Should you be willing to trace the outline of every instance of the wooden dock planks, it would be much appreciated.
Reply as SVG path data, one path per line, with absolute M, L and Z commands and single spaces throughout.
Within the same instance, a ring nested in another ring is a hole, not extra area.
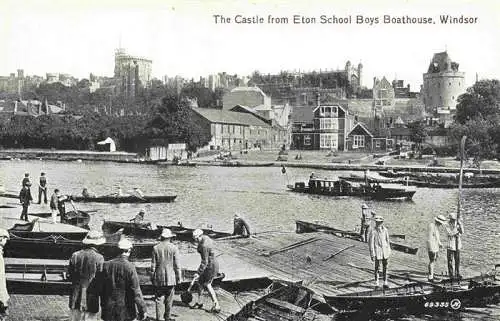
M 241 240 L 233 240 L 217 243 L 219 250 L 250 265 L 256 266 L 269 272 L 270 276 L 287 280 L 297 281 L 301 280 L 312 289 L 320 294 L 333 295 L 365 290 L 374 287 L 374 277 L 372 272 L 374 265 L 370 258 L 367 243 L 318 232 L 304 234 L 268 234 Z M 417 256 L 393 251 L 389 263 L 389 272 L 401 274 L 409 270 L 412 279 L 426 280 L 427 263 Z M 389 278 L 390 286 L 394 287 L 406 283 L 403 279 Z M 329 257 L 335 253 L 339 254 L 325 261 Z M 275 253 L 270 256 L 264 255 L 270 252 Z M 220 266 L 222 270 L 227 267 Z M 313 238 L 316 240 L 307 242 Z M 347 286 L 338 286 L 344 284 Z

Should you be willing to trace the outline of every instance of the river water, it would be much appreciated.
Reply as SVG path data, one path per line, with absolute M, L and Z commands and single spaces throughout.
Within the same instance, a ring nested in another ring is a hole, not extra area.
M 34 187 L 42 170 L 46 173 L 50 191 L 57 187 L 65 194 L 79 194 L 84 186 L 97 195 L 114 193 L 119 185 L 123 191 L 130 191 L 137 186 L 146 194 L 176 194 L 178 199 L 174 203 L 145 205 L 141 204 L 76 204 L 83 209 L 99 209 L 92 217 L 91 227 L 100 228 L 103 220 L 129 220 L 143 207 L 146 211 L 146 220 L 162 225 L 175 224 L 179 222 L 188 227 L 206 227 L 210 224 L 215 230 L 232 231 L 232 216 L 238 211 L 251 225 L 253 233 L 278 230 L 294 231 L 296 219 L 317 221 L 343 229 L 359 229 L 361 204 L 364 202 L 385 218 L 385 224 L 392 233 L 405 234 L 408 243 L 420 247 L 418 255 L 421 260 L 428 261 L 425 245 L 427 227 L 436 215 L 456 211 L 458 191 L 453 189 L 435 189 L 419 188 L 411 201 L 388 202 L 364 200 L 352 197 L 334 197 L 314 196 L 288 192 L 285 184 L 308 180 L 311 169 L 289 168 L 284 176 L 279 167 L 224 167 L 208 166 L 188 167 L 113 163 L 109 162 L 67 162 L 32 160 L 16 161 L 0 161 L 0 186 L 9 191 L 18 192 L 24 173 L 29 171 Z M 484 273 L 500 262 L 500 189 L 465 189 L 462 194 L 462 214 L 465 230 L 463 238 L 462 265 Z M 318 177 L 330 177 L 349 174 L 348 172 L 313 170 Z M 483 320 L 500 320 L 500 308 L 496 307 L 485 314 Z M 483 317 L 467 313 L 459 316 L 459 320 L 479 319 Z M 440 272 L 446 269 L 442 260 Z

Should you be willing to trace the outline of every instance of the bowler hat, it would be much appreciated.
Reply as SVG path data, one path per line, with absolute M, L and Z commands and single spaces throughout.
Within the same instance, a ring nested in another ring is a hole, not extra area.
M 374 219 L 375 222 L 383 222 L 384 220 L 385 219 L 381 216 L 376 216 Z

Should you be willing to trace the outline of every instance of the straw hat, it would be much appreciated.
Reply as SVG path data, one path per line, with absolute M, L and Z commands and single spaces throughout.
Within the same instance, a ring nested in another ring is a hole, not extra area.
M 444 224 L 448 221 L 447 220 L 443 215 L 437 215 L 439 216 L 435 217 L 435 221 L 439 223 Z
M 450 212 L 448 217 L 451 221 L 452 218 L 452 220 L 456 220 L 457 218 L 457 213 L 455 212 Z
M 8 240 L 10 237 L 9 232 L 6 230 L 2 228 L 0 228 L 0 237 L 6 237 Z
M 101 245 L 105 243 L 105 239 L 100 231 L 92 230 L 90 231 L 89 231 L 85 238 L 82 241 L 83 245 L 84 244 Z
M 193 238 L 195 238 L 200 237 L 203 233 L 204 232 L 200 229 L 195 229 L 193 232 Z
M 128 250 L 132 248 L 133 246 L 133 244 L 127 239 L 121 239 L 118 243 L 118 248 L 124 250 Z
M 174 237 L 174 236 L 170 229 L 166 228 L 165 227 L 162 231 L 161 235 L 160 236 L 161 238 L 166 239 Z
M 376 216 L 374 219 L 375 222 L 383 222 L 384 220 L 385 219 L 381 216 Z

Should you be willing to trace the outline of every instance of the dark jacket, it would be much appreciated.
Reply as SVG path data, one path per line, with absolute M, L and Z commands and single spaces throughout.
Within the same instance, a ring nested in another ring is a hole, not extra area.
M 99 289 L 97 285 L 96 275 L 102 272 L 104 260 L 103 256 L 94 248 L 86 248 L 72 254 L 69 262 L 68 273 L 68 277 L 72 284 L 72 290 L 69 299 L 69 309 L 79 309 L 82 299 L 86 300 L 87 311 L 94 313 L 99 312 Z
M 124 256 L 120 256 L 104 263 L 100 284 L 102 288 L 101 293 L 101 307 L 102 311 L 101 318 L 105 321 L 128 321 L 137 318 L 142 319 L 146 311 L 146 307 L 139 284 L 139 279 L 134 265 Z
M 20 192 L 19 197 L 21 204 L 25 205 L 29 205 L 31 200 L 33 200 L 30 189 L 26 187 L 23 187 Z
M 250 228 L 248 224 L 244 219 L 240 218 L 235 218 L 234 220 L 234 224 L 233 235 L 239 235 L 246 236 L 250 236 L 251 232 L 250 233 Z
M 211 282 L 212 279 L 216 277 L 219 271 L 219 266 L 215 256 L 214 245 L 215 247 L 214 241 L 209 237 L 202 234 L 200 243 L 198 245 L 197 250 L 200 254 L 201 258 L 201 262 L 197 272 L 200 276 L 199 282 L 202 284 Z
M 153 252 L 151 266 L 153 272 L 152 281 L 153 285 L 158 286 L 168 286 L 175 285 L 181 280 L 181 270 L 179 262 L 179 251 L 177 246 L 168 241 L 163 241 L 153 247 Z

